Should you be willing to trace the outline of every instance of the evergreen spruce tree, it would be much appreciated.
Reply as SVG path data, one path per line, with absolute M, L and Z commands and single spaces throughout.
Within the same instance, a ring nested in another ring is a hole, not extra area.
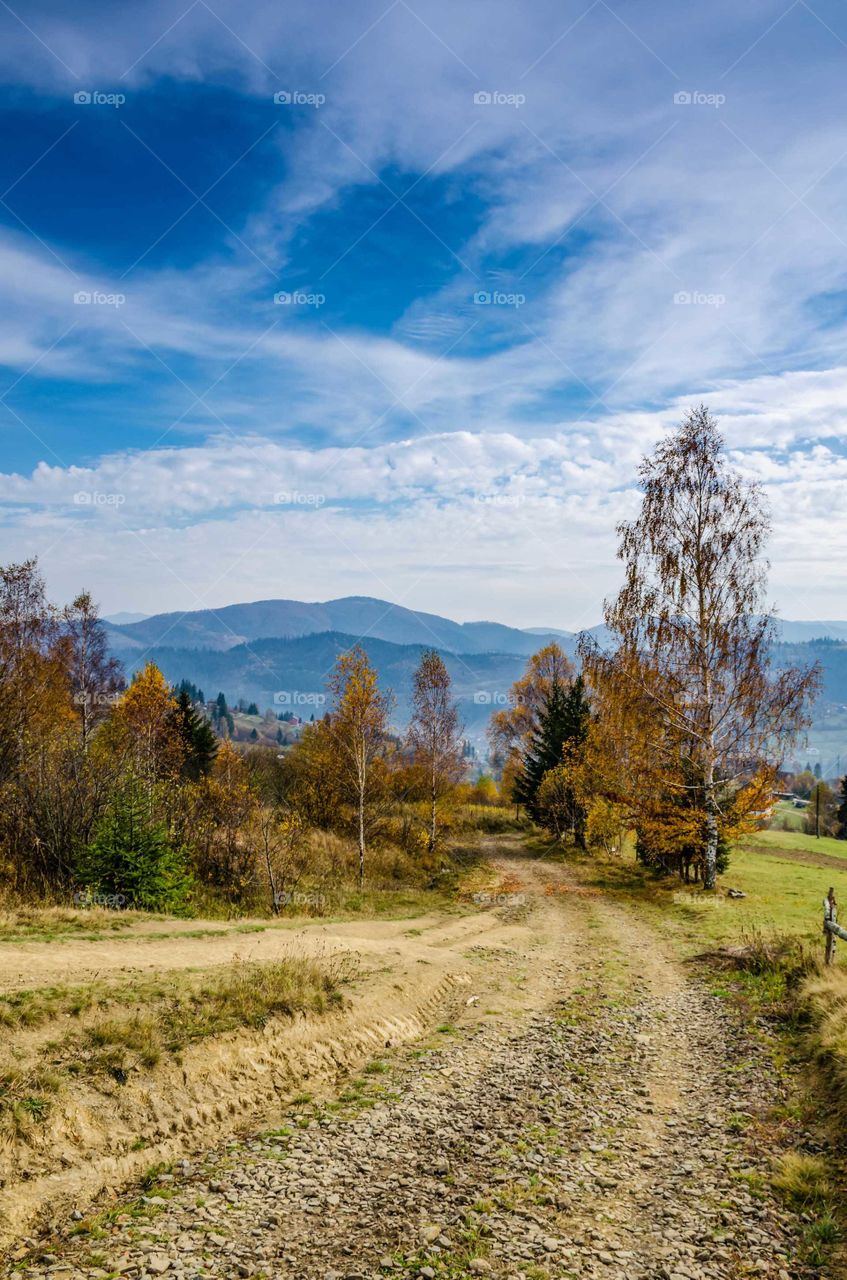
M 578 676 L 567 688 L 557 681 L 553 683 L 539 715 L 538 726 L 532 734 L 515 783 L 513 797 L 516 803 L 524 805 L 531 816 L 537 817 L 536 798 L 545 774 L 563 763 L 565 745 L 580 745 L 586 738 L 590 717 L 590 709 L 582 676 Z
M 184 776 L 194 781 L 207 774 L 211 768 L 217 751 L 218 743 L 211 726 L 204 716 L 197 711 L 187 690 L 182 688 L 176 698 L 175 720 L 177 729 L 184 745 L 185 755 L 182 771 Z
M 121 906 L 135 909 L 179 912 L 186 907 L 191 886 L 184 850 L 173 848 L 164 825 L 150 820 L 145 789 L 134 777 L 130 777 L 116 794 L 96 830 L 92 841 L 79 857 L 77 871 L 80 883 L 94 893 L 115 897 Z
M 205 704 L 205 699 L 203 691 L 191 681 L 183 679 L 176 688 L 176 693 L 187 692 L 191 700 L 195 704 Z
M 234 722 L 233 717 L 228 707 L 225 696 L 223 692 L 219 692 L 215 701 L 215 705 L 212 714 L 212 719 L 219 732 L 224 736 L 224 725 L 228 729 L 230 738 L 234 735 Z

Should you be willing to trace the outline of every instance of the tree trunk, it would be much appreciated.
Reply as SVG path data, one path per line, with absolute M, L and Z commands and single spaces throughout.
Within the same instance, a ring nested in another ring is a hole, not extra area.
M 434 855 L 436 842 L 436 780 L 434 772 L 431 781 L 430 814 L 429 851 L 430 856 Z
M 269 841 L 266 834 L 265 839 L 265 851 L 267 871 L 271 896 L 271 902 L 273 914 L 278 916 L 280 913 L 279 908 L 279 904 L 270 850 Z
M 717 805 L 715 796 L 714 767 L 710 760 L 706 768 L 705 786 L 706 830 L 706 841 L 703 872 L 703 887 L 708 890 L 714 890 L 716 886 L 718 839 Z
M 360 788 L 358 804 L 358 839 L 359 861 L 359 887 L 363 889 L 364 877 L 365 853 L 365 824 L 364 817 L 365 803 L 364 788 Z

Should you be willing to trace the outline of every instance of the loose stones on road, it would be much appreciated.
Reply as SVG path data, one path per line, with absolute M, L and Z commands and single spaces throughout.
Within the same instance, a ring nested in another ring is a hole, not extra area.
M 737 1027 L 720 1002 L 691 982 L 663 995 L 640 994 L 631 1005 L 615 1006 L 594 989 L 517 1028 L 492 1022 L 460 1037 L 445 1033 L 430 1051 L 395 1060 L 390 1071 L 365 1075 L 341 1109 L 304 1106 L 290 1129 L 228 1145 L 198 1166 L 152 1189 L 126 1213 L 113 1216 L 100 1239 L 69 1236 L 81 1223 L 68 1223 L 66 1238 L 51 1242 L 51 1254 L 21 1268 L 27 1280 L 55 1280 L 60 1273 L 95 1280 L 117 1273 L 131 1280 L 258 1277 L 310 1280 L 366 1280 L 411 1274 L 429 1280 L 466 1275 L 519 1280 L 531 1277 L 593 1277 L 609 1280 L 727 1280 L 745 1274 L 776 1278 L 818 1275 L 799 1260 L 800 1222 L 767 1192 L 768 1158 L 743 1136 L 745 1122 L 778 1100 L 781 1086 L 762 1045 Z

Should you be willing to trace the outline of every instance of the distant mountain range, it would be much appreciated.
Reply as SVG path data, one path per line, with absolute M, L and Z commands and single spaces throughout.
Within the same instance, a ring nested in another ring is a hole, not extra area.
M 333 631 L 348 635 L 385 640 L 395 644 L 420 644 L 462 654 L 497 652 L 528 655 L 543 644 L 555 640 L 573 651 L 577 633 L 553 627 L 518 628 L 492 621 L 458 623 L 446 617 L 410 609 L 375 598 L 354 596 L 323 602 L 308 602 L 280 599 L 232 605 L 198 611 L 166 613 L 149 616 L 133 613 L 119 613 L 106 619 L 115 649 L 127 654 L 153 646 L 224 650 L 263 638 L 287 639 Z M 779 639 L 788 644 L 821 639 L 847 640 L 847 621 L 778 622 Z M 588 629 L 602 642 L 607 637 L 604 625 Z
M 142 660 L 153 659 L 172 684 L 189 677 L 211 699 L 222 689 L 231 703 L 240 698 L 257 703 L 260 710 L 293 711 L 302 718 L 319 717 L 327 707 L 326 682 L 338 656 L 357 642 L 357 636 L 331 631 L 289 639 L 263 638 L 225 650 L 155 647 Z M 506 704 L 508 691 L 525 666 L 524 656 L 497 653 L 458 655 L 442 650 L 469 737 L 483 735 L 492 710 Z M 408 721 L 412 676 L 427 645 L 400 645 L 370 637 L 363 642 L 370 660 L 378 671 L 382 688 L 391 690 L 397 699 L 393 722 L 401 727 Z
M 425 648 L 437 648 L 445 657 L 469 737 L 482 738 L 492 710 L 505 705 L 509 689 L 524 669 L 528 657 L 544 644 L 555 641 L 573 657 L 578 635 L 556 628 L 516 628 L 490 621 L 462 623 L 369 597 L 349 597 L 320 603 L 276 599 L 228 606 L 219 609 L 154 615 L 118 615 L 107 622 L 110 644 L 130 674 L 152 658 L 173 683 L 187 677 L 203 688 L 210 699 L 222 690 L 232 703 L 240 698 L 304 715 L 321 714 L 327 678 L 339 654 L 358 642 L 365 647 L 384 687 L 393 689 L 397 700 L 395 723 L 404 724 L 408 717 L 411 677 Z M 832 725 L 832 708 L 847 703 L 847 622 L 782 622 L 774 656 L 778 665 L 821 661 L 825 681 L 816 721 Z M 609 637 L 602 624 L 589 630 L 602 645 Z
M 117 626 L 121 626 L 138 622 L 148 618 L 150 615 L 138 612 L 120 612 L 118 613 L 104 617 L 103 622 Z
M 565 639 L 575 646 L 575 634 L 551 629 L 522 630 L 494 622 L 458 623 L 441 616 L 412 610 L 371 597 L 350 597 L 319 603 L 309 603 L 291 600 L 270 600 L 186 613 L 161 614 L 118 625 L 108 623 L 114 648 L 124 653 L 153 646 L 224 650 L 255 640 L 269 638 L 292 638 L 333 631 L 347 635 L 385 640 L 400 645 L 417 644 L 463 654 L 497 652 L 528 655 L 548 641 Z

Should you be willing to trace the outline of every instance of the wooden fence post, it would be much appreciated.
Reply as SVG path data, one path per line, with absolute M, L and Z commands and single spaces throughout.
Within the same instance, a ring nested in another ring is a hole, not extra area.
M 830 965 L 834 962 L 836 942 L 836 938 L 841 938 L 847 940 L 847 931 L 837 923 L 837 907 L 834 888 L 831 887 L 823 903 L 824 914 L 823 925 L 823 931 L 826 939 L 825 958 L 825 964 Z

